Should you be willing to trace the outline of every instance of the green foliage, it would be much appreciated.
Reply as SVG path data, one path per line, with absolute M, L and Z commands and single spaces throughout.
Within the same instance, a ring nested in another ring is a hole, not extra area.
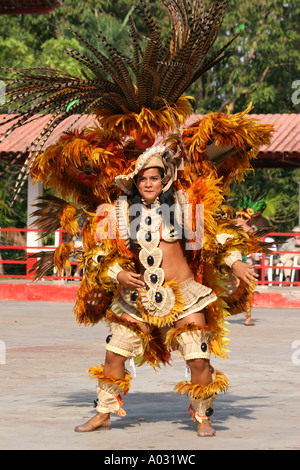
M 20 196 L 13 207 L 10 207 L 10 203 L 12 199 L 14 185 L 19 171 L 19 167 L 12 167 L 1 176 L 0 191 L 0 227 L 10 227 L 21 228 L 26 227 L 27 219 L 27 185 L 23 186 Z M 0 172 L 7 166 L 5 161 L 0 161 Z
M 10 37 L 6 38 L 0 37 L 1 64 L 2 66 L 19 68 L 24 67 L 30 67 L 34 61 L 34 56 L 33 52 L 29 46 L 21 40 L 16 37 Z
M 55 68 L 59 70 L 62 70 L 76 76 L 81 76 L 81 65 L 77 62 L 65 52 L 69 48 L 81 52 L 82 48 L 79 42 L 76 38 L 72 38 L 58 37 L 57 39 L 53 38 L 49 39 L 42 44 L 41 49 L 41 53 L 39 59 L 40 63 L 47 67 Z
M 218 38 L 217 46 L 226 43 L 240 25 L 245 25 L 239 37 L 233 44 L 232 53 L 228 60 L 220 64 L 211 72 L 207 74 L 193 87 L 192 91 L 196 99 L 195 110 L 200 113 L 205 113 L 215 109 L 225 111 L 227 105 L 233 113 L 245 109 L 252 100 L 255 107 L 254 113 L 284 113 L 299 112 L 299 108 L 291 100 L 293 82 L 300 77 L 299 49 L 300 39 L 299 23 L 300 19 L 300 3 L 295 1 L 284 3 L 278 0 L 261 0 L 245 1 L 233 0 L 229 2 L 228 14 L 224 17 L 223 32 Z

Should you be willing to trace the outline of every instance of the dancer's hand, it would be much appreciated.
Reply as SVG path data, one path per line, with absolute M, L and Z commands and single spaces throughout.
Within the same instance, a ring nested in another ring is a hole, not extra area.
M 254 272 L 254 267 L 250 266 L 247 264 L 241 261 L 236 261 L 232 266 L 232 270 L 234 275 L 240 280 L 242 280 L 248 284 L 249 285 L 250 285 L 254 282 L 256 282 L 258 276 L 259 275 Z
M 142 275 L 127 271 L 122 271 L 117 275 L 117 279 L 120 284 L 124 287 L 130 290 L 143 289 L 147 288 L 146 287 L 144 283 L 141 279 L 141 276 Z

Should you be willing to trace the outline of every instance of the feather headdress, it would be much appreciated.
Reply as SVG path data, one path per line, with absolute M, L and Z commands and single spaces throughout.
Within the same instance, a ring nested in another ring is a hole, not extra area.
M 144 133 L 152 138 L 158 132 L 167 132 L 175 126 L 167 106 L 172 107 L 172 112 L 181 125 L 192 111 L 187 99 L 182 96 L 191 84 L 230 53 L 228 49 L 235 37 L 208 59 L 208 54 L 218 36 L 226 9 L 227 2 L 223 0 L 214 0 L 205 11 L 203 0 L 161 0 L 171 19 L 171 31 L 168 39 L 164 45 L 160 30 L 144 0 L 140 0 L 140 8 L 134 8 L 146 25 L 148 32 L 146 47 L 142 50 L 134 18 L 130 15 L 129 28 L 132 44 L 132 58 L 125 57 L 109 43 L 100 30 L 99 36 L 107 51 L 107 55 L 103 54 L 78 34 L 74 33 L 93 55 L 94 60 L 74 50 L 67 50 L 68 54 L 85 67 L 84 78 L 76 77 L 62 71 L 44 67 L 5 71 L 14 73 L 15 77 L 5 81 L 9 83 L 6 104 L 21 102 L 15 114 L 5 119 L 5 124 L 10 124 L 10 128 L 2 135 L 1 141 L 15 130 L 46 112 L 49 116 L 49 120 L 39 135 L 22 153 L 28 156 L 17 178 L 15 199 L 39 155 L 45 147 L 49 137 L 59 124 L 73 114 L 77 115 L 77 120 L 83 114 L 94 114 L 103 129 L 111 133 L 116 131 L 126 137 L 132 136 L 138 141 L 142 141 Z M 19 154 L 11 164 L 18 160 Z
M 244 195 L 240 201 L 238 203 L 238 210 L 236 213 L 237 216 L 242 216 L 249 220 L 253 217 L 259 215 L 263 212 L 266 207 L 266 203 L 264 199 L 261 199 L 256 201 L 254 200 L 249 196 Z

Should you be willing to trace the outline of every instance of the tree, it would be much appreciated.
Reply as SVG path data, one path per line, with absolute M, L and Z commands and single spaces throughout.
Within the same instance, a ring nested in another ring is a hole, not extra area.
M 12 199 L 14 183 L 19 171 L 19 167 L 12 167 L 1 177 L 0 192 L 0 227 L 15 227 L 21 228 L 26 226 L 26 222 L 27 196 L 26 186 L 23 188 L 19 198 L 18 198 L 14 207 L 10 207 L 10 202 Z M 6 162 L 0 162 L 0 174 L 6 166 Z
M 217 109 L 225 112 L 227 105 L 232 113 L 246 108 L 251 100 L 254 104 L 256 113 L 285 113 L 298 112 L 299 107 L 292 101 L 292 83 L 300 77 L 299 49 L 300 39 L 299 23 L 300 19 L 300 3 L 295 1 L 284 3 L 278 0 L 248 0 L 241 2 L 237 0 L 231 0 L 229 4 L 228 14 L 224 17 L 223 32 L 218 39 L 218 46 L 224 43 L 235 34 L 236 30 L 241 27 L 239 38 L 233 43 L 233 51 L 230 58 L 205 75 L 194 87 L 191 91 L 195 97 L 195 111 L 201 114 Z

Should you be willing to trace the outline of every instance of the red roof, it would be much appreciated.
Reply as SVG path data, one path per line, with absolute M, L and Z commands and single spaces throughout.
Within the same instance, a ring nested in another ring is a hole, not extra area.
M 300 167 L 300 114 L 275 114 L 259 115 L 251 114 L 250 116 L 258 120 L 263 123 L 275 124 L 275 131 L 270 146 L 261 148 L 257 159 L 253 161 L 253 167 Z M 23 151 L 38 135 L 49 119 L 49 115 L 41 117 L 39 120 L 34 119 L 29 123 L 15 131 L 6 138 L 4 142 L 0 143 L 0 158 L 12 158 L 18 153 Z M 76 129 L 82 129 L 85 127 L 92 127 L 94 122 L 95 117 L 84 115 L 80 117 L 76 115 L 72 115 L 59 125 L 55 130 L 47 142 L 47 146 L 55 143 L 64 132 L 71 128 Z M 195 115 L 188 120 L 187 124 L 190 124 L 203 116 Z M 2 121 L 12 116 L 7 115 L 0 115 L 0 126 Z M 1 133 L 9 128 L 9 124 L 1 126 Z M 73 127 L 72 125 L 78 117 L 79 118 Z
M 33 14 L 41 14 L 50 13 L 56 8 L 62 5 L 62 0 L 1 0 L 0 9 L 0 15 L 4 15 Z

